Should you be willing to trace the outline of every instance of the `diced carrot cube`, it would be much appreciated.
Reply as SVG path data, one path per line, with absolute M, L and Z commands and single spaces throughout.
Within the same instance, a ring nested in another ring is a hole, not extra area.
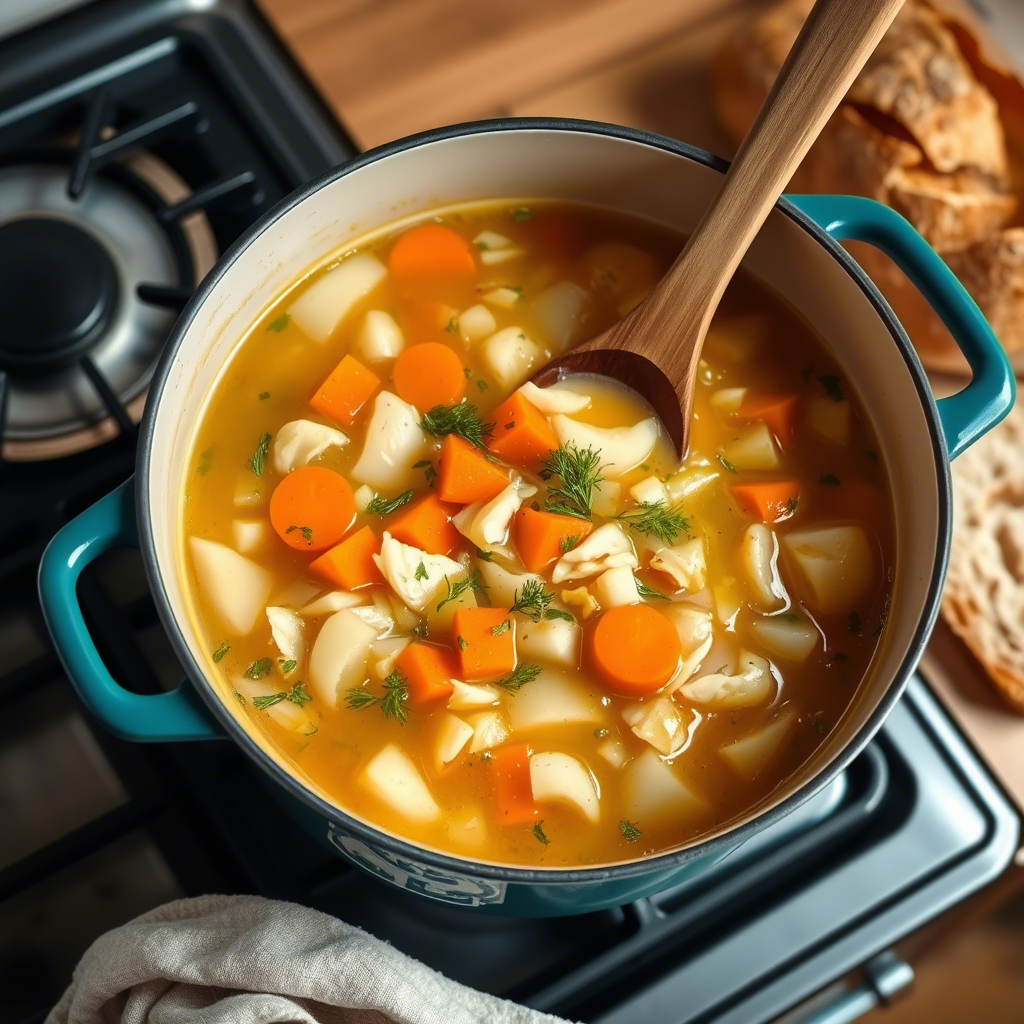
M 434 494 L 430 494 L 419 501 L 406 507 L 389 525 L 389 531 L 396 539 L 432 554 L 449 554 L 460 541 L 461 535 L 450 520 L 457 510 L 454 506 L 444 503 Z
M 340 588 L 351 591 L 362 587 L 385 582 L 372 556 L 380 553 L 380 542 L 373 530 L 367 525 L 327 551 L 311 563 L 311 568 Z
M 455 634 L 463 679 L 482 679 L 506 674 L 515 668 L 516 662 L 514 626 L 508 609 L 489 607 L 466 608 L 456 609 L 453 630 Z
M 517 390 L 491 414 L 495 425 L 488 447 L 491 452 L 510 464 L 535 470 L 543 457 L 559 446 L 556 434 L 541 412 Z
M 592 523 L 583 519 L 535 510 L 524 506 L 517 512 L 513 524 L 513 537 L 517 552 L 525 567 L 531 572 L 539 572 L 590 533 L 592 529 Z
M 380 384 L 380 378 L 350 355 L 346 355 L 328 377 L 310 401 L 312 408 L 325 417 L 350 427 L 356 422 L 358 415 Z
M 451 649 L 427 643 L 415 641 L 404 648 L 397 658 L 395 664 L 407 681 L 410 707 L 417 711 L 428 705 L 447 700 L 454 690 L 451 679 L 458 678 L 456 660 Z
M 800 484 L 792 479 L 782 481 L 767 481 L 733 485 L 731 490 L 738 503 L 751 515 L 767 523 L 775 523 L 789 518 L 796 510 L 800 496 Z
M 493 463 L 477 448 L 452 433 L 444 438 L 440 455 L 438 479 L 438 495 L 443 501 L 465 504 L 488 501 L 496 496 L 508 486 L 510 477 L 506 469 Z
M 534 802 L 529 762 L 529 748 L 524 742 L 501 747 L 492 752 L 491 763 L 499 820 L 504 824 L 523 824 L 536 818 L 539 812 Z
M 748 393 L 736 413 L 736 418 L 742 422 L 754 422 L 759 420 L 764 421 L 781 445 L 786 446 L 791 442 L 795 425 L 798 396 L 789 394 Z

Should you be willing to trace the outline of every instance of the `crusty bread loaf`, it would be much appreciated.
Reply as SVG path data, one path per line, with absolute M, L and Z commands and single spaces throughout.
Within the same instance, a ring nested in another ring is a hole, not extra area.
M 1024 182 L 1019 180 L 1024 134 L 1024 84 L 981 51 L 979 27 L 963 12 L 951 13 L 950 0 L 909 0 L 791 181 L 795 191 L 860 193 L 888 204 L 905 216 L 942 255 L 975 298 L 1008 351 L 1024 354 L 1024 233 L 1014 226 L 1020 216 Z M 784 0 L 722 46 L 713 65 L 713 92 L 718 119 L 737 140 L 742 136 L 772 84 L 813 0 Z M 896 267 L 878 252 L 861 245 L 854 253 L 890 301 L 929 368 L 959 372 L 967 367 L 944 327 Z
M 949 573 L 943 600 L 943 616 L 983 664 L 1007 703 L 1024 714 L 1024 411 L 1015 406 L 1006 420 L 953 463 L 954 493 L 954 529 Z

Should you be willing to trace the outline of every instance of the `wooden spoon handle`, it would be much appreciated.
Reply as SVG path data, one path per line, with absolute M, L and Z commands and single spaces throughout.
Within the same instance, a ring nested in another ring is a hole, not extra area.
M 610 331 L 605 347 L 615 347 L 631 337 L 631 348 L 661 365 L 675 385 L 694 373 L 702 341 L 725 287 L 785 186 L 903 4 L 904 0 L 817 0 L 753 124 L 744 139 L 719 192 L 690 237 L 684 250 L 650 297 Z M 683 358 L 666 361 L 667 338 Z M 692 346 L 689 360 L 682 353 Z

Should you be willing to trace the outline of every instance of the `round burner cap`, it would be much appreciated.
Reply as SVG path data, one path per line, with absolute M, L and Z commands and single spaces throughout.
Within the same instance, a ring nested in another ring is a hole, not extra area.
M 88 233 L 70 222 L 53 217 L 27 216 L 0 224 L 0 349 L 0 367 L 45 370 L 61 368 L 100 337 L 108 325 L 117 303 L 118 285 L 114 263 L 105 248 Z

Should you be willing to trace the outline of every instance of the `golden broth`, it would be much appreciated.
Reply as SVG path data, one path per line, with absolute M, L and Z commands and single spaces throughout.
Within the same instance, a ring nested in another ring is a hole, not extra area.
M 675 743 L 668 755 L 634 733 L 622 712 L 653 703 L 659 694 L 627 699 L 610 691 L 585 656 L 567 674 L 588 712 L 578 721 L 516 730 L 494 748 L 460 753 L 442 772 L 435 769 L 438 724 L 446 703 L 410 712 L 404 724 L 381 713 L 382 681 L 371 658 L 357 685 L 376 701 L 358 709 L 328 706 L 308 684 L 308 655 L 328 614 L 303 616 L 305 654 L 289 667 L 262 613 L 244 636 L 229 630 L 210 586 L 187 555 L 195 615 L 212 657 L 209 670 L 220 677 L 299 776 L 310 780 L 346 810 L 415 842 L 478 860 L 555 867 L 611 862 L 677 847 L 744 814 L 767 797 L 811 756 L 843 715 L 867 669 L 884 623 L 893 555 L 891 499 L 873 435 L 853 390 L 803 321 L 750 278 L 740 273 L 729 287 L 706 341 L 696 399 L 689 460 L 681 467 L 663 436 L 640 465 L 621 476 L 620 512 L 637 506 L 628 489 L 650 476 L 669 484 L 671 500 L 688 522 L 676 540 L 702 537 L 708 585 L 690 593 L 648 562 L 663 542 L 626 529 L 637 551 L 636 579 L 661 595 L 641 598 L 655 610 L 678 604 L 711 614 L 714 640 L 693 678 L 733 669 L 741 648 L 769 659 L 772 682 L 767 699 L 731 708 L 674 695 L 679 718 Z M 572 281 L 586 290 L 586 310 L 575 341 L 603 331 L 646 293 L 678 253 L 682 239 L 660 227 L 591 208 L 536 202 L 525 208 L 496 203 L 445 211 L 442 221 L 469 242 L 485 230 L 501 235 L 525 254 L 478 268 L 473 280 L 398 285 L 388 276 L 355 305 L 325 344 L 309 338 L 288 314 L 296 299 L 338 261 L 323 266 L 271 306 L 237 349 L 198 426 L 184 503 L 183 534 L 236 547 L 241 520 L 262 536 L 245 555 L 272 575 L 269 605 L 297 609 L 336 587 L 308 567 L 317 554 L 288 547 L 266 524 L 268 501 L 279 480 L 270 446 L 260 477 L 250 467 L 261 437 L 297 419 L 330 422 L 312 412 L 309 399 L 355 342 L 368 310 L 388 311 L 403 332 L 405 346 L 437 341 L 453 350 L 465 366 L 466 397 L 486 420 L 515 387 L 501 387 L 483 352 L 485 339 L 465 341 L 458 317 L 501 284 L 519 292 L 510 308 L 484 300 L 498 330 L 514 325 L 551 355 L 557 349 L 534 302 L 557 282 Z M 778 479 L 797 481 L 800 498 L 771 527 L 779 537 L 818 523 L 858 525 L 874 548 L 867 582 L 853 607 L 825 614 L 789 554 L 777 561 L 788 604 L 768 615 L 755 606 L 739 554 L 742 537 L 756 518 L 735 500 L 732 485 Z M 536 752 L 562 752 L 581 762 L 599 798 L 596 822 L 570 801 L 538 801 L 532 818 L 505 825 L 496 795 L 495 750 L 520 741 Z M 753 424 L 738 422 L 721 395 L 731 388 L 796 396 L 793 440 L 774 447 L 780 463 L 773 469 L 745 469 L 725 456 Z M 432 820 L 412 820 L 363 784 L 366 764 L 392 743 L 409 756 L 439 810 Z M 569 386 L 591 396 L 591 404 L 571 418 L 601 427 L 629 426 L 651 415 L 633 394 L 582 377 Z M 690 794 L 657 813 L 638 813 L 635 793 L 645 784 L 630 776 L 641 756 L 665 766 Z M 788 724 L 783 741 L 752 777 L 743 776 L 721 748 L 780 719 Z M 773 656 L 756 629 L 767 620 L 813 626 L 814 647 L 803 661 Z M 443 438 L 431 436 L 423 452 L 384 495 L 431 492 Z M 427 615 L 406 616 L 391 632 L 406 636 L 417 622 L 416 639 L 444 645 L 459 658 L 450 623 L 432 604 Z M 314 461 L 348 478 L 361 453 L 371 398 L 341 448 L 331 446 Z M 599 618 L 562 599 L 563 591 L 592 586 L 600 573 L 553 586 L 550 565 L 541 571 L 556 608 L 589 637 Z M 530 690 L 546 685 L 545 674 L 512 693 L 499 689 L 495 708 L 506 718 Z M 369 524 L 379 537 L 405 508 L 384 516 L 359 513 L 348 535 Z M 387 260 L 397 233 L 385 230 L 358 248 Z M 535 624 L 519 612 L 509 617 L 518 643 L 526 643 Z M 525 507 L 545 501 L 546 485 L 533 471 L 514 469 L 540 488 Z M 479 566 L 476 545 L 464 539 L 452 554 Z M 367 364 L 390 390 L 390 360 Z M 263 661 L 269 674 L 246 680 L 246 671 Z M 389 590 L 386 585 L 355 592 L 363 600 Z M 604 243 L 623 243 L 631 249 L 594 252 Z

